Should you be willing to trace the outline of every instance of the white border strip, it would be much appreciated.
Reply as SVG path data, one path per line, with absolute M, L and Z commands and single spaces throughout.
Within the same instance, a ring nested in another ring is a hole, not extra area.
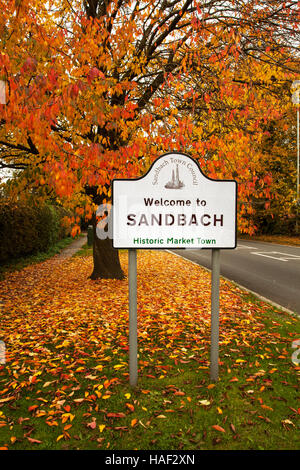
M 278 304 L 271 300 L 265 297 L 264 297 L 256 292 L 249 289 L 239 284 L 233 280 L 221 275 L 221 278 L 225 279 L 225 280 L 230 282 L 242 290 L 243 290 L 254 295 L 260 299 L 261 300 L 295 317 L 300 318 L 300 315 L 293 311 L 283 306 Z M 211 272 L 212 271 L 208 268 L 199 264 L 194 261 L 190 260 L 179 254 L 175 253 L 174 252 L 170 250 L 165 250 L 168 252 L 185 260 L 190 262 L 203 269 L 209 272 Z

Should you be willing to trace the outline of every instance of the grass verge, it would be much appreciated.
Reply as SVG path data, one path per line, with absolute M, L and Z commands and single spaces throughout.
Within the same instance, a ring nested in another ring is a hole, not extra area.
M 133 450 L 299 450 L 299 351 L 292 347 L 300 334 L 300 320 L 285 313 L 234 287 L 227 281 L 221 281 L 220 347 L 220 376 L 217 383 L 211 383 L 209 376 L 209 316 L 207 309 L 209 294 L 208 276 L 203 270 L 170 254 L 144 252 L 140 255 L 139 302 L 139 377 L 137 389 L 130 389 L 128 382 L 128 346 L 127 281 L 87 281 L 92 262 L 89 257 L 75 257 L 59 265 L 32 266 L 26 273 L 26 280 L 30 286 L 31 279 L 35 279 L 36 289 L 24 287 L 22 274 L 12 282 L 19 286 L 18 298 L 21 305 L 15 305 L 12 292 L 2 284 L 6 306 L 0 331 L 0 337 L 7 341 L 8 361 L 0 367 L 0 449 L 74 449 Z M 169 275 L 176 269 L 176 280 Z M 121 260 L 125 264 L 127 257 L 124 252 Z

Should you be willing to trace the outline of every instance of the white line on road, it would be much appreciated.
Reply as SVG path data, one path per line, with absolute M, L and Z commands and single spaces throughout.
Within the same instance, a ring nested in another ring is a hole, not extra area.
M 291 254 L 273 251 L 269 251 L 271 252 L 251 252 L 251 254 L 252 254 L 265 257 L 270 258 L 277 260 L 283 261 L 296 260 L 300 260 L 300 256 L 295 255 Z M 275 256 L 271 256 L 271 254 L 275 255 Z M 276 256 L 277 255 L 283 255 L 281 256 Z
M 238 248 L 255 249 L 253 250 L 258 249 L 252 246 L 244 245 L 239 245 L 238 243 L 237 248 Z

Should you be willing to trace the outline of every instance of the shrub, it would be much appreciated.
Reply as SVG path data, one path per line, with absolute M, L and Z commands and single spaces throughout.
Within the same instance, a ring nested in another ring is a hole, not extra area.
M 47 204 L 26 203 L 22 202 L 18 203 L 5 202 L 0 205 L 0 262 L 6 262 L 10 259 L 17 258 L 36 253 L 46 251 L 60 239 L 68 235 L 68 229 L 65 224 L 62 228 L 61 218 L 63 210 Z

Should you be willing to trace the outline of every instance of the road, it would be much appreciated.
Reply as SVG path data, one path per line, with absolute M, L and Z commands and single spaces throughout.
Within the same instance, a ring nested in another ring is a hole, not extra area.
M 233 250 L 221 250 L 221 275 L 254 292 L 300 315 L 300 247 L 289 246 L 263 242 L 253 241 L 238 240 L 237 248 Z M 211 250 L 180 249 L 171 251 L 211 270 Z

